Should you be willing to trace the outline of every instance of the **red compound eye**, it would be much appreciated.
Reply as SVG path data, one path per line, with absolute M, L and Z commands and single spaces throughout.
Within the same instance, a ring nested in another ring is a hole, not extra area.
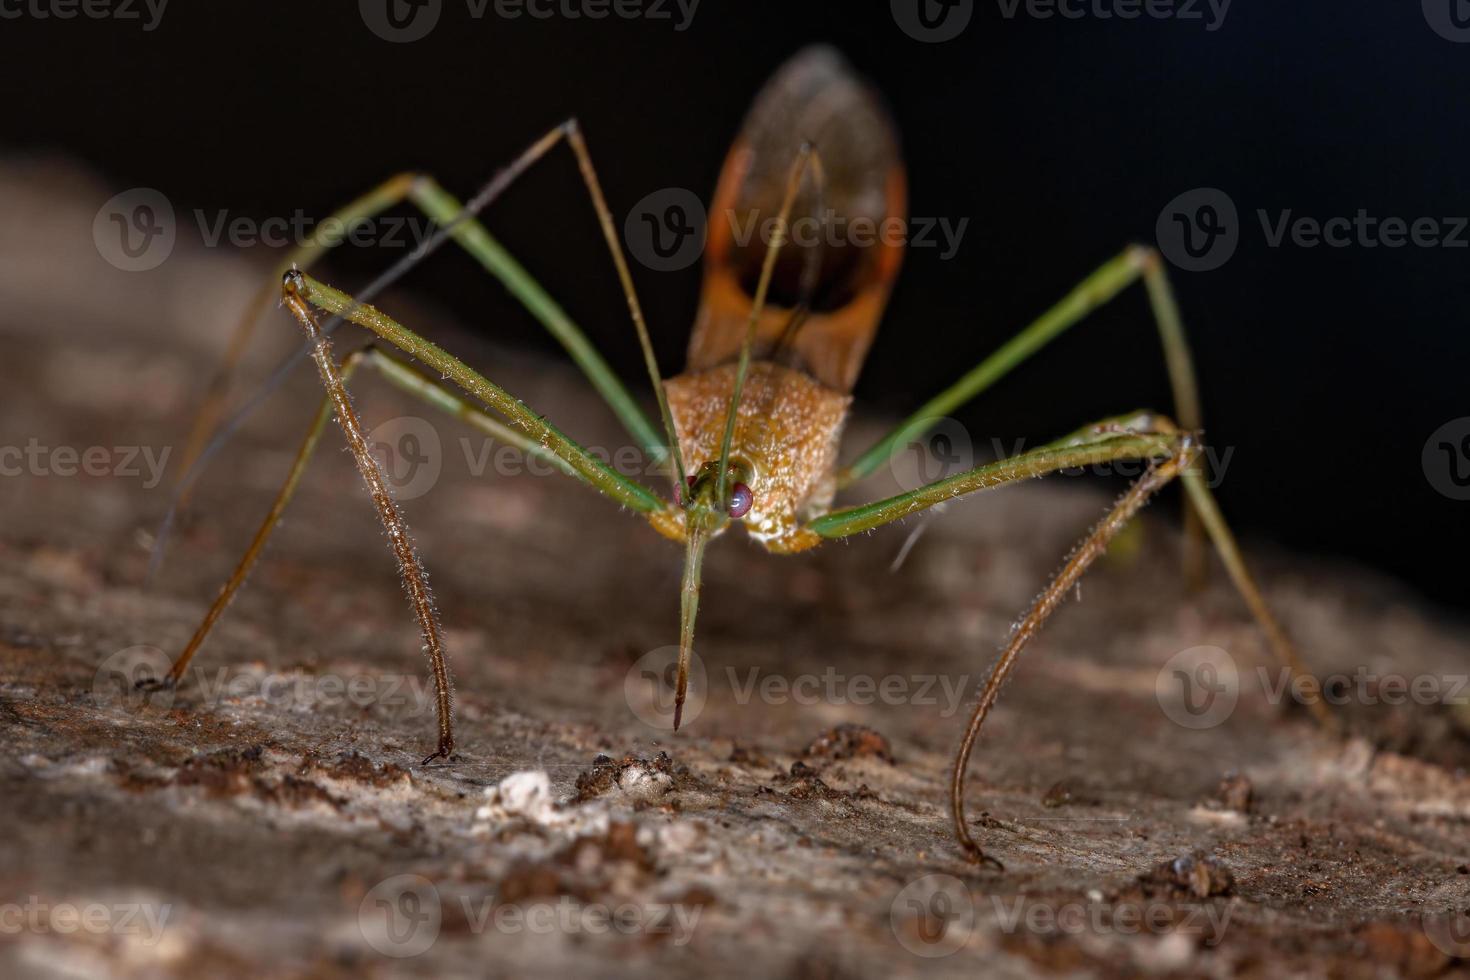
M 751 489 L 743 483 L 737 483 L 733 486 L 729 509 L 729 514 L 732 519 L 739 519 L 744 517 L 750 510 L 753 504 L 753 495 Z

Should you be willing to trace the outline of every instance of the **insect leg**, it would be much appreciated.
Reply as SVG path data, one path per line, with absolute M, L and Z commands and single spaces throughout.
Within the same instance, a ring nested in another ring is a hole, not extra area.
M 1196 440 L 1163 416 L 1140 412 L 1101 421 L 1038 449 L 961 473 L 912 491 L 869 504 L 836 511 L 813 520 L 805 528 L 818 538 L 835 538 L 873 529 L 957 496 L 1079 466 L 1129 459 L 1161 460 L 1145 474 L 1074 553 L 1013 634 L 979 700 L 957 762 L 952 795 L 959 840 L 978 855 L 962 819 L 964 766 L 979 728 L 1020 651 L 1118 531 L 1160 486 L 1180 475 L 1239 592 L 1259 624 L 1276 658 L 1294 677 L 1309 676 L 1288 637 L 1266 605 L 1210 492 L 1198 463 L 1200 448 Z M 1319 699 L 1309 703 L 1317 722 L 1330 731 L 1336 727 L 1330 713 Z
M 388 535 L 403 582 L 418 621 L 435 680 L 438 727 L 438 744 L 435 752 L 424 761 L 450 757 L 454 748 L 451 686 L 443 649 L 442 632 L 423 569 L 404 521 L 377 460 L 372 454 L 367 436 L 349 398 L 340 372 L 331 353 L 331 342 L 322 331 L 309 306 L 296 292 L 287 287 L 284 297 L 285 304 L 302 325 L 312 344 L 312 354 L 336 417 Z
M 289 473 L 246 551 L 216 597 L 188 643 L 158 686 L 173 686 L 181 681 L 190 663 L 248 576 L 293 496 L 334 408 L 332 397 L 326 394 L 295 456 Z M 473 428 L 574 475 L 565 462 L 544 450 L 539 444 L 476 408 L 411 367 L 389 357 L 375 348 L 370 347 L 349 353 L 342 361 L 339 374 L 344 387 L 360 367 L 374 368 L 392 384 L 430 405 L 464 421 Z
M 667 511 L 671 506 L 647 487 L 616 472 L 515 397 L 444 350 L 372 306 L 358 302 L 350 296 L 294 270 L 285 276 L 283 290 L 288 304 L 294 298 L 363 326 L 430 368 L 506 419 L 545 451 L 565 462 L 578 478 L 619 503 L 641 513 L 653 515 Z
M 676 487 L 682 485 L 682 466 L 667 404 L 642 312 L 610 214 L 577 121 L 570 119 L 544 135 L 483 186 L 463 207 L 430 177 L 400 173 L 331 216 L 342 228 L 372 217 L 407 198 L 441 226 L 438 231 L 361 291 L 364 302 L 394 283 L 451 235 L 496 278 L 558 339 L 630 433 L 658 461 L 673 453 Z M 490 234 L 475 217 L 503 193 L 506 188 L 564 138 L 571 145 L 619 275 L 659 403 L 665 432 L 663 438 L 586 336 L 526 270 Z M 339 242 L 316 235 L 288 254 L 236 324 L 224 360 L 210 384 L 186 444 L 178 489 L 159 535 L 152 566 L 156 564 L 176 512 L 205 461 L 268 390 L 276 386 L 300 353 L 294 354 L 271 375 L 255 398 L 222 426 L 217 427 L 231 378 L 260 314 L 272 298 L 281 275 L 292 268 L 306 268 L 327 249 Z M 329 335 L 337 324 L 335 318 L 322 326 Z
M 477 218 L 430 176 L 410 172 L 396 175 L 329 216 L 320 228 L 349 228 L 407 200 L 444 229 L 538 319 L 563 346 L 630 433 L 649 452 L 659 459 L 666 453 L 664 441 L 630 393 L 583 332 L 525 268 L 518 263 Z M 210 382 L 187 441 L 180 472 L 187 475 L 205 442 L 218 425 L 231 380 L 261 315 L 278 295 L 280 277 L 291 268 L 307 269 L 343 239 L 336 236 L 326 238 L 319 231 L 285 255 L 233 327 L 225 357 Z M 565 125 L 531 147 L 510 171 L 513 178 L 546 153 L 564 133 Z M 490 202 L 483 193 L 476 198 L 480 209 Z
M 1161 259 L 1155 249 L 1132 245 L 1091 274 L 1060 301 L 945 390 L 937 394 L 839 473 L 839 487 L 844 487 L 871 474 L 890 457 L 899 439 L 913 436 L 912 426 L 923 420 L 948 416 L 997 382 L 1027 358 L 1142 277 L 1160 337 L 1172 389 L 1175 414 L 1184 430 L 1199 431 L 1203 424 L 1192 357 L 1177 306 Z M 1192 507 L 1186 515 L 1185 562 L 1188 579 L 1193 584 L 1203 583 L 1204 565 L 1203 534 Z
M 964 808 L 964 785 L 969 759 L 982 724 L 998 697 L 1000 690 L 1016 663 L 1022 649 L 1075 585 L 1085 571 L 1106 549 L 1109 542 L 1160 487 L 1177 475 L 1186 458 L 1194 449 L 1185 444 L 1179 454 L 1153 466 L 1122 497 L 1104 519 L 1074 550 L 1061 570 L 1015 627 L 1006 646 L 996 662 L 976 702 L 955 759 L 951 780 L 951 810 L 957 840 L 973 860 L 1003 869 L 1001 863 L 986 855 L 970 834 Z
M 338 241 L 324 240 L 319 230 L 289 252 L 268 280 L 262 283 L 232 328 L 225 355 L 208 383 L 203 400 L 195 416 L 182 453 L 178 472 L 185 477 L 189 474 L 207 439 L 213 434 L 220 419 L 233 376 L 264 311 L 279 298 L 280 277 L 292 267 L 309 267 L 325 251 L 336 245 Z M 347 229 L 400 203 L 410 191 L 415 179 L 413 174 L 398 174 L 331 214 L 322 227 L 337 226 Z M 180 489 L 180 502 L 187 498 L 188 487 Z

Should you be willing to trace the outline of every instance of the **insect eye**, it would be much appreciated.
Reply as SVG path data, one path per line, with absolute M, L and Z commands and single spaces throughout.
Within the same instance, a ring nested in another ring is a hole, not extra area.
M 733 485 L 729 508 L 729 514 L 732 519 L 739 519 L 744 517 L 750 510 L 753 504 L 753 495 L 751 490 L 746 484 L 737 482 Z

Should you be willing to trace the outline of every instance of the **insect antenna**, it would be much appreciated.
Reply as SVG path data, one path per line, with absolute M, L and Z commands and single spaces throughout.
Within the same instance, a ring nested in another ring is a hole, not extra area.
M 686 556 L 681 591 L 680 644 L 676 683 L 676 694 L 673 718 L 673 730 L 678 730 L 687 693 L 689 664 L 692 652 L 694 632 L 701 582 L 702 557 L 709 536 L 706 527 L 698 521 L 690 520 L 686 536 Z
M 703 553 L 711 532 L 724 518 L 729 499 L 727 490 L 730 452 L 744 381 L 748 372 L 757 327 L 779 253 L 787 235 L 787 226 L 797 193 L 809 165 L 819 187 L 822 179 L 820 160 L 810 142 L 801 145 L 788 176 L 782 205 L 770 245 L 766 254 L 748 320 L 726 418 L 714 487 L 714 508 L 708 505 L 708 498 L 687 493 L 686 554 L 681 593 L 680 644 L 677 672 L 673 727 L 677 732 L 687 694 L 688 673 L 700 592 Z
M 789 218 L 798 190 L 809 165 L 819 189 L 824 181 L 819 153 L 810 142 L 803 142 L 789 172 L 783 200 L 771 242 L 765 256 L 747 323 L 726 418 L 717 470 L 716 488 L 718 500 L 723 502 L 726 498 L 730 451 L 744 383 L 748 372 L 759 319 L 762 313 L 777 259 L 787 237 Z M 808 277 L 805 269 L 803 278 Z
M 617 231 L 579 127 L 573 121 L 567 129 L 567 137 L 591 196 L 627 302 L 659 409 L 668 444 L 669 456 L 672 461 L 671 476 L 676 501 L 686 497 L 686 475 L 671 411 L 651 340 Z
M 770 359 L 778 364 L 789 350 L 802 326 L 809 322 L 813 299 L 820 276 L 822 263 L 822 250 L 818 247 L 807 248 L 803 261 L 802 271 L 798 283 L 798 299 L 772 350 Z M 821 224 L 825 212 L 825 202 L 824 197 L 825 185 L 818 170 L 814 198 L 815 219 Z

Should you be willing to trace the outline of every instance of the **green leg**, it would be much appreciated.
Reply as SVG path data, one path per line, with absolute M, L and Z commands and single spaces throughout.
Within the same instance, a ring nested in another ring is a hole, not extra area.
M 334 223 L 348 229 L 408 200 L 441 226 L 450 228 L 450 235 L 535 316 L 567 351 L 634 438 L 657 460 L 667 454 L 663 438 L 588 338 L 530 274 L 500 244 L 477 218 L 472 216 L 430 176 L 407 173 L 396 175 L 331 215 L 323 225 Z M 180 472 L 186 474 L 219 422 L 232 377 L 261 316 L 278 297 L 280 277 L 293 268 L 308 269 L 341 240 L 325 240 L 319 232 L 284 256 L 235 324 L 223 362 L 211 379 L 183 452 Z M 543 140 L 532 147 L 519 163 L 522 169 L 547 151 L 552 143 Z
M 1132 246 L 1087 277 L 1062 300 L 945 390 L 941 391 L 839 473 L 839 487 L 844 487 L 871 474 L 890 457 L 896 445 L 916 422 L 948 416 L 997 382 L 1023 361 L 1142 277 L 1162 344 L 1173 395 L 1175 416 L 1186 431 L 1199 431 L 1202 427 L 1202 416 L 1192 358 L 1176 303 L 1160 257 L 1152 248 Z M 1186 516 L 1185 563 L 1188 582 L 1196 586 L 1203 581 L 1204 558 L 1203 537 L 1196 513 L 1191 507 Z
M 963 812 L 963 784 L 966 765 L 979 729 L 1022 650 L 1114 536 L 1157 490 L 1177 476 L 1182 477 L 1187 491 L 1246 604 L 1261 627 L 1276 658 L 1295 676 L 1308 676 L 1293 645 L 1265 603 L 1209 490 L 1198 464 L 1200 449 L 1195 437 L 1159 414 L 1139 412 L 1107 419 L 1030 452 L 973 469 L 894 497 L 830 513 L 810 522 L 806 528 L 822 538 L 838 538 L 867 531 L 967 493 L 992 488 L 1070 468 L 1131 459 L 1159 460 L 1124 496 L 1106 518 L 1072 554 L 1063 569 L 1041 595 L 1013 633 L 978 700 L 957 759 L 952 786 L 952 803 L 958 839 L 971 854 L 983 860 L 983 854 L 969 835 Z M 1324 703 L 1312 702 L 1312 711 L 1323 728 L 1334 729 L 1334 721 Z
M 839 473 L 839 485 L 844 487 L 873 473 L 889 458 L 896 444 L 917 422 L 949 415 L 997 382 L 1027 358 L 1143 276 L 1162 340 L 1174 395 L 1176 416 L 1185 430 L 1197 431 L 1202 425 L 1192 361 L 1173 296 L 1156 251 L 1135 245 L 1106 263 L 1080 283 L 1068 295 L 944 391 L 937 394 Z
M 627 303 L 658 404 L 664 432 L 662 438 L 581 331 L 541 287 L 472 217 L 488 202 L 485 190 L 464 206 L 431 181 L 419 180 L 410 193 L 415 203 L 440 224 L 538 318 L 561 343 L 632 434 L 657 462 L 672 455 L 671 477 L 676 488 L 683 488 L 683 468 L 671 415 L 646 324 L 617 231 L 579 125 L 571 119 L 544 136 L 517 164 L 523 167 L 564 139 L 574 154 Z
M 382 312 L 295 270 L 284 276 L 284 294 L 288 306 L 296 299 L 363 326 L 425 365 L 511 422 L 523 435 L 568 465 L 577 478 L 627 507 L 646 515 L 666 510 L 670 505 L 648 488 L 617 473 L 515 397 L 433 343 L 400 324 Z
M 571 464 L 542 446 L 538 441 L 490 416 L 411 367 L 393 359 L 371 347 L 347 356 L 336 373 L 336 384 L 343 389 L 360 366 L 376 368 L 392 385 L 463 421 L 475 429 L 551 464 L 571 476 L 581 475 Z M 239 563 L 222 588 L 190 640 L 161 683 L 171 686 L 181 681 L 192 660 L 248 576 L 294 494 L 326 424 L 339 404 L 329 389 L 296 455 L 293 464 L 271 507 Z M 453 740 L 448 709 L 448 674 L 442 663 L 442 645 L 431 604 L 425 606 L 429 625 L 424 630 L 440 695 L 440 755 L 452 750 Z M 415 560 L 404 576 L 422 584 L 422 573 Z M 415 589 L 410 581 L 410 596 L 427 603 L 427 588 Z M 401 528 L 402 520 L 394 507 L 385 521 Z M 351 431 L 362 430 L 354 415 Z M 375 501 L 382 505 L 375 490 Z
M 277 267 L 273 276 L 261 285 L 232 329 L 224 358 L 209 381 L 203 401 L 195 417 L 182 454 L 178 472 L 183 476 L 188 474 L 208 438 L 213 434 L 219 422 L 232 379 L 262 314 L 279 298 L 279 278 L 292 267 L 309 267 L 320 255 L 338 242 L 324 242 L 318 234 L 313 234 L 308 241 L 292 249 Z M 373 217 L 401 202 L 412 187 L 415 177 L 411 174 L 400 174 L 391 178 L 332 214 L 327 220 L 348 228 Z M 181 499 L 188 490 L 183 487 Z

